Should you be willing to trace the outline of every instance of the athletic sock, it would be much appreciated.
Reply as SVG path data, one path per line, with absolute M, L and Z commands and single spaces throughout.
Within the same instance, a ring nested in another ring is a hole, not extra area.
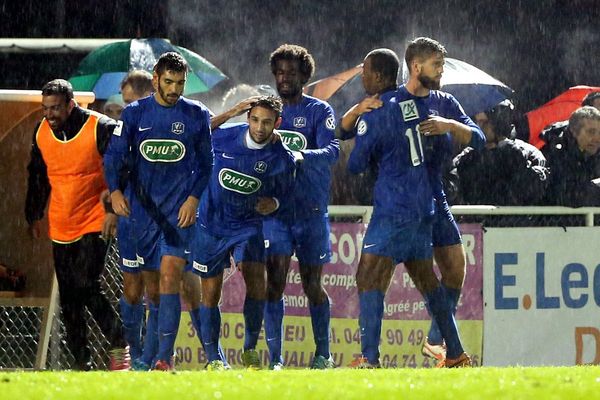
M 141 331 L 144 314 L 145 309 L 143 303 L 131 304 L 123 297 L 119 300 L 121 317 L 122 319 L 123 335 L 129 346 L 130 355 L 133 360 L 141 357 L 142 352 Z
M 447 349 L 447 358 L 456 358 L 464 352 L 459 335 L 453 313 L 452 313 L 449 305 L 446 300 L 447 296 L 446 290 L 444 286 L 440 284 L 437 288 L 430 292 L 425 294 L 424 296 L 435 319 L 445 341 Z
M 149 302 L 148 306 L 149 310 L 146 325 L 146 332 L 143 343 L 143 352 L 141 358 L 142 361 L 148 365 L 152 366 L 158 351 L 158 323 L 159 305 Z
M 368 359 L 369 363 L 374 364 L 379 363 L 379 344 L 381 333 L 382 320 L 383 316 L 384 294 L 381 290 L 370 290 L 359 293 L 359 301 L 360 309 L 359 320 L 361 343 L 361 349 L 362 355 Z
M 174 346 L 179 326 L 181 314 L 181 306 L 179 294 L 160 294 L 160 300 L 158 320 L 159 346 L 157 360 L 171 362 L 171 358 L 174 353 Z
M 265 305 L 266 301 L 253 299 L 246 296 L 243 309 L 243 313 L 245 322 L 245 329 L 244 350 L 255 349 L 262 325 Z
M 330 357 L 329 342 L 330 320 L 330 302 L 327 296 L 325 303 L 318 305 L 309 305 L 314 339 L 316 346 L 315 356 L 322 356 L 327 359 Z
M 271 363 L 281 363 L 283 362 L 281 354 L 282 350 L 283 321 L 284 311 L 284 300 L 282 299 L 278 301 L 272 302 L 267 301 L 265 304 L 264 317 L 264 321 L 266 340 L 270 356 Z
M 189 314 L 193 325 L 197 333 L 197 336 L 203 348 L 206 352 L 204 344 L 202 339 L 201 328 L 202 324 L 201 323 L 200 307 L 189 311 Z M 219 341 L 218 348 L 218 353 L 225 365 L 228 365 L 224 352 Z
M 221 325 L 221 315 L 219 307 L 208 307 L 201 305 L 198 310 L 201 322 L 201 340 L 204 345 L 204 348 L 207 356 L 208 362 L 221 359 L 219 353 L 219 340 Z

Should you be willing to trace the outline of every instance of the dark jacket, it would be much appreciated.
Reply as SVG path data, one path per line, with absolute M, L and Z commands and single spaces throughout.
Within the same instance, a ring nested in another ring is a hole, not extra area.
M 568 126 L 561 126 L 553 125 L 542 133 L 542 137 L 547 144 L 541 149 L 547 159 L 550 173 L 548 187 L 545 201 L 545 205 L 552 205 L 573 207 L 590 206 L 600 206 L 600 188 L 591 181 L 600 177 L 600 152 L 593 156 L 588 156 L 578 148 L 577 142 L 568 129 Z
M 25 209 L 26 220 L 30 224 L 34 221 L 42 219 L 51 190 L 50 184 L 48 178 L 46 165 L 36 141 L 36 134 L 40 124 L 38 123 L 35 128 L 33 136 L 30 161 L 27 168 L 29 172 L 27 193 Z M 57 140 L 63 141 L 67 141 L 73 138 L 80 130 L 92 111 L 75 106 L 72 111 L 61 130 L 58 132 L 53 132 Z M 98 121 L 96 136 L 97 147 L 100 154 L 103 155 L 108 145 L 112 133 L 117 122 L 103 115 Z
M 544 196 L 547 183 L 547 169 L 545 165 L 545 159 L 541 152 L 533 146 L 518 139 L 503 139 L 495 148 L 478 151 L 468 148 L 455 157 L 453 161 L 453 173 L 458 179 L 458 193 L 457 204 L 483 204 L 509 206 L 520 206 L 540 204 Z

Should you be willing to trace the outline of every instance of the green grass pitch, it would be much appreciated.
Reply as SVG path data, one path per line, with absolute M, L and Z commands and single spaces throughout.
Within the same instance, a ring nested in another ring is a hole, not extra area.
M 451 370 L 417 369 L 351 370 L 344 368 L 326 371 L 295 370 L 273 371 L 252 371 L 234 370 L 223 372 L 193 372 L 189 371 L 169 373 L 159 372 L 0 372 L 0 398 L 4 400 L 55 399 L 122 399 L 135 400 L 158 399 L 164 400 L 207 399 L 211 400 L 230 399 L 240 400 L 253 399 L 265 400 L 316 399 L 344 400 L 349 399 L 540 399 L 591 399 L 600 397 L 600 367 L 594 366 L 577 367 L 509 368 L 480 368 Z

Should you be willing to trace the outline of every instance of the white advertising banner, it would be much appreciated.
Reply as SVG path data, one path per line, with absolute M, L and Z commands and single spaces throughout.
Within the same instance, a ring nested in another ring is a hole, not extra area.
M 488 228 L 484 235 L 484 339 L 483 366 L 509 366 L 513 365 L 534 366 L 562 366 L 600 363 L 600 227 L 564 228 Z

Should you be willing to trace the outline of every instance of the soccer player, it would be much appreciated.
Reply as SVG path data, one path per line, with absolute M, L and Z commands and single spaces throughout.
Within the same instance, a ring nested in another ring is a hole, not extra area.
M 125 108 L 122 117 L 122 125 L 116 129 L 105 158 L 106 174 L 114 210 L 121 216 L 132 216 L 136 233 L 138 262 L 150 267 L 159 266 L 159 284 L 158 327 L 159 343 L 154 370 L 169 370 L 173 368 L 173 348 L 180 320 L 181 306 L 179 298 L 180 285 L 184 269 L 191 269 L 188 259 L 191 227 L 195 222 L 199 198 L 207 183 L 212 163 L 212 156 L 210 144 L 210 115 L 206 107 L 197 102 L 182 97 L 187 75 L 187 61 L 175 51 L 161 55 L 153 71 L 154 95 L 140 100 Z M 130 167 L 130 182 L 134 194 L 130 205 L 119 188 L 119 175 L 126 165 L 130 152 L 133 161 Z M 149 293 L 152 288 L 147 284 Z
M 123 334 L 130 348 L 130 353 L 133 364 L 142 356 L 141 330 L 145 315 L 143 300 L 144 286 L 136 254 L 135 235 L 128 217 L 119 217 L 117 228 L 117 242 L 120 259 L 120 265 L 123 276 L 123 294 L 119 302 L 121 317 L 123 324 Z M 122 81 L 120 87 L 125 103 L 129 104 L 141 98 L 150 96 L 153 90 L 152 81 L 152 75 L 146 71 L 136 70 L 129 73 Z M 127 199 L 131 199 L 131 185 L 127 185 L 128 173 L 124 173 L 120 183 L 122 191 Z
M 405 53 L 405 60 L 409 70 L 409 79 L 403 90 L 415 97 L 424 101 L 429 110 L 429 118 L 420 124 L 422 134 L 439 137 L 438 145 L 441 150 L 429 159 L 427 164 L 434 192 L 435 206 L 432 241 L 435 260 L 441 273 L 441 290 L 444 294 L 444 300 L 455 315 L 465 277 L 466 259 L 459 230 L 450 210 L 442 185 L 442 167 L 446 160 L 452 157 L 452 139 L 476 149 L 482 149 L 485 144 L 485 136 L 481 130 L 464 112 L 457 100 L 451 95 L 439 90 L 446 50 L 443 45 L 431 38 L 419 37 L 410 42 Z M 437 366 L 460 366 L 468 362 L 468 358 L 460 354 L 457 350 L 452 353 L 448 347 L 448 360 L 446 354 L 448 343 L 444 343 L 443 336 L 436 318 L 433 318 L 430 330 L 421 350 L 424 355 L 434 357 L 439 361 Z
M 272 140 L 273 131 L 281 122 L 282 103 L 277 97 L 259 97 L 253 102 L 248 114 L 248 124 L 237 124 L 213 131 L 214 165 L 208 188 L 203 194 L 198 212 L 199 220 L 195 227 L 195 234 L 192 247 L 194 271 L 202 277 L 201 333 L 209 363 L 207 370 L 223 370 L 223 361 L 218 351 L 221 317 L 218 305 L 223 282 L 223 270 L 229 265 L 231 255 L 242 273 L 246 286 L 246 294 L 243 311 L 245 322 L 244 353 L 255 349 L 262 324 L 266 294 L 265 261 L 265 246 L 262 231 L 263 216 L 275 214 L 284 202 L 283 198 L 292 189 L 294 173 L 294 158 L 281 142 Z M 254 369 L 260 368 L 259 362 L 245 366 Z
M 315 65 L 312 55 L 302 46 L 286 44 L 281 46 L 272 53 L 270 59 L 271 70 L 275 78 L 277 91 L 283 100 L 282 122 L 278 131 L 291 150 L 300 152 L 304 160 L 296 175 L 296 187 L 291 196 L 293 200 L 283 205 L 284 209 L 272 218 L 267 218 L 264 223 L 264 233 L 267 246 L 267 301 L 265 309 L 265 332 L 270 355 L 270 368 L 278 369 L 282 368 L 282 326 L 284 311 L 283 293 L 292 255 L 295 251 L 298 258 L 303 289 L 308 299 L 316 350 L 311 366 L 318 369 L 333 368 L 334 364 L 329 348 L 330 301 L 321 283 L 322 266 L 330 260 L 329 224 L 327 210 L 331 180 L 331 167 L 338 159 L 340 143 L 334 138 L 335 120 L 333 109 L 327 103 L 302 93 L 303 87 L 314 73 Z M 258 362 L 258 354 L 253 350 L 243 354 L 244 363 L 249 364 Z
M 353 362 L 352 367 L 373 368 L 379 367 L 379 344 L 383 314 L 383 300 L 393 274 L 394 264 L 404 262 L 417 287 L 429 303 L 436 318 L 442 322 L 444 331 L 453 341 L 453 350 L 463 354 L 455 323 L 448 316 L 448 307 L 443 303 L 437 279 L 432 268 L 431 232 L 433 220 L 433 193 L 430 181 L 429 167 L 424 149 L 431 148 L 436 149 L 443 148 L 439 140 L 424 140 L 420 132 L 420 124 L 430 116 L 426 103 L 413 96 L 402 87 L 396 90 L 396 80 L 399 62 L 394 52 L 388 49 L 377 49 L 368 54 L 364 61 L 363 82 L 368 94 L 373 95 L 379 94 L 378 102 L 354 106 L 354 112 L 361 106 L 367 113 L 363 115 L 356 127 L 356 146 L 349 159 L 348 168 L 352 173 L 359 173 L 365 170 L 370 163 L 376 163 L 379 167 L 374 197 L 374 212 L 367 231 L 357 272 L 357 284 L 359 288 L 361 341 L 362 356 Z M 342 127 L 348 122 L 343 120 Z

